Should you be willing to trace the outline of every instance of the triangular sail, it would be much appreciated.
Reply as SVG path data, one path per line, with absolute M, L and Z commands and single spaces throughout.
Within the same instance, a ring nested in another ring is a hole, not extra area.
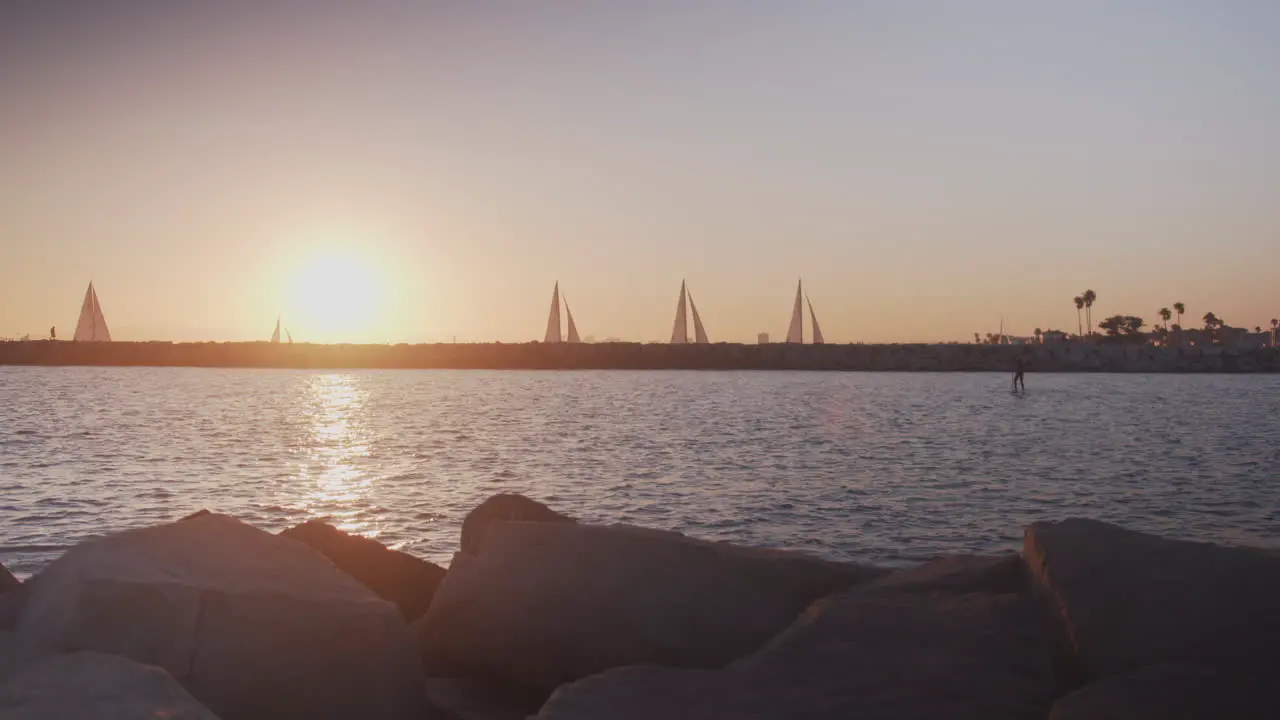
M 289 344 L 293 344 L 293 339 L 290 332 L 289 332 L 287 328 L 285 328 L 285 333 Z
M 564 305 L 568 326 L 567 342 L 572 343 L 581 343 L 579 336 L 570 308 L 566 299 Z
M 73 339 L 76 341 L 88 341 L 92 340 L 94 322 L 93 299 L 94 292 L 92 282 L 88 286 L 85 294 Z
M 111 341 L 110 335 L 96 290 L 96 287 L 93 291 L 94 325 L 94 341 L 107 342 Z
M 810 313 L 812 329 L 812 344 L 824 344 L 824 339 L 822 334 L 810 299 L 809 299 L 807 295 L 805 297 Z
M 85 295 L 73 339 L 77 341 L 110 341 L 110 336 L 93 283 L 90 282 Z
M 271 343 L 276 344 L 280 343 L 281 326 L 280 321 L 280 317 L 278 316 L 276 325 L 270 341 Z
M 694 321 L 695 337 L 695 343 L 702 344 L 709 344 L 708 337 L 699 315 L 691 293 L 688 293 L 688 300 L 691 313 Z
M 687 335 L 686 286 L 683 280 L 681 289 L 674 323 L 670 341 L 671 344 L 682 344 L 687 343 L 688 339 Z
M 795 301 L 791 320 L 786 339 L 786 343 L 794 343 L 798 344 L 803 343 L 802 308 L 802 292 L 801 283 L 798 281 Z
M 546 343 L 558 343 L 562 341 L 560 322 L 560 304 L 558 286 L 557 281 L 554 288 L 544 341 Z

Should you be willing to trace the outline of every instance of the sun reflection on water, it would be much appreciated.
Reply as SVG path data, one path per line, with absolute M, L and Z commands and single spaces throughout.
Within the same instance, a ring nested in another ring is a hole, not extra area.
M 361 516 L 374 479 L 362 466 L 371 455 L 371 433 L 365 418 L 368 394 L 354 374 L 333 373 L 313 376 L 310 381 L 308 391 L 311 439 L 309 451 L 299 464 L 298 472 L 305 495 L 300 501 L 304 510 L 313 517 L 327 517 L 330 523 L 342 530 L 372 537 L 378 535 L 378 529 Z

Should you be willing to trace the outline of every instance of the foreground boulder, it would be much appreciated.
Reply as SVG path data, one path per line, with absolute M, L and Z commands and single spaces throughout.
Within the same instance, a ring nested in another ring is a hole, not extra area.
M 226 516 L 211 514 L 166 525 L 126 532 L 77 545 L 49 566 L 38 578 L 18 628 L 18 637 L 39 648 L 58 651 L 92 650 L 122 655 L 166 670 L 223 720 L 270 718 L 420 718 L 426 707 L 425 693 L 409 630 L 394 606 L 382 600 L 307 547 L 251 527 Z
M 1072 519 L 1060 522 L 1032 524 L 1026 531 L 1024 557 L 1037 585 L 1061 620 L 1085 681 L 1132 672 L 1160 663 L 1187 663 L 1256 671 L 1262 668 L 1280 669 L 1280 556 L 1266 551 L 1160 538 L 1092 520 Z
M 405 619 L 410 622 L 424 614 L 446 572 L 443 568 L 408 554 L 392 550 L 371 539 L 346 533 L 319 520 L 313 520 L 280 532 L 283 536 L 306 544 L 324 555 L 339 568 L 366 586 L 380 597 L 396 604 Z
M 20 587 L 21 583 L 5 566 L 0 564 L 0 595 Z
M 158 668 L 140 664 L 119 656 L 88 652 L 53 656 L 30 665 L 0 682 L 0 716 L 8 720 L 52 720 L 64 718 L 83 720 L 219 720 L 212 712 L 203 706 L 166 672 Z
M 1137 719 L 1218 720 L 1228 718 L 1258 718 L 1273 717 L 1277 714 L 1273 677 L 1252 676 L 1189 665 L 1156 665 L 1128 675 L 1113 676 L 1078 690 L 1062 698 L 1055 704 L 1048 720 L 1132 720 Z
M 547 693 L 476 678 L 429 678 L 427 682 L 427 690 L 432 706 L 438 710 L 449 720 L 524 720 L 537 712 L 547 698 Z
M 992 720 L 1043 720 L 1054 700 L 1056 682 L 1050 660 L 1053 639 L 1037 604 L 1027 595 L 948 592 L 945 588 L 915 592 L 858 587 L 816 603 L 793 626 L 762 650 L 721 670 L 687 670 L 646 666 L 617 669 L 562 687 L 554 693 L 537 717 L 542 720 L 686 718 L 704 720 L 764 718 L 915 720 L 921 718 Z
M 15 630 L 25 608 L 27 599 L 32 591 L 34 581 L 29 579 L 26 583 L 21 584 L 0 595 L 0 630 Z
M 883 575 L 885 570 L 823 560 L 800 553 L 754 549 L 692 539 L 679 534 L 624 526 L 494 522 L 481 556 L 458 553 L 427 614 L 414 625 L 429 676 L 484 676 L 546 689 L 611 668 L 641 663 L 717 667 L 756 649 L 789 624 L 813 600 L 850 585 Z
M 557 523 L 574 523 L 573 519 L 549 508 L 541 503 L 518 494 L 498 494 L 487 499 L 471 511 L 464 520 L 461 531 L 460 547 L 462 552 L 470 554 L 481 554 L 492 523 L 501 521 Z
M 0 682 L 48 653 L 42 654 L 34 650 L 26 644 L 20 642 L 8 631 L 0 630 Z

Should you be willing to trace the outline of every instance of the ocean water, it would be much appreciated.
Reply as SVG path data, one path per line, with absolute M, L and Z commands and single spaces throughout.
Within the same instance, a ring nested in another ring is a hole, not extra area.
M 433 561 L 448 563 L 465 513 L 494 492 L 522 492 L 587 521 L 632 523 L 754 545 L 800 549 L 830 557 L 899 565 L 947 552 L 987 552 L 1018 548 L 1025 523 L 1084 515 L 1170 536 L 1280 546 L 1280 376 L 1029 375 L 1026 395 L 1013 395 L 1006 375 L 764 372 L 668 372 L 302 371 L 126 368 L 0 368 L 0 561 L 20 574 L 31 573 L 85 537 L 171 520 L 201 508 L 222 511 L 273 532 L 316 516 Z

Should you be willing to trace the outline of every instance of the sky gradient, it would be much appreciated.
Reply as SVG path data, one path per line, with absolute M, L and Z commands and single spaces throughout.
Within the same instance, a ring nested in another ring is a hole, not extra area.
M 127 0 L 13 0 L 0 5 L 0 337 L 71 335 L 86 284 L 93 279 L 115 339 L 266 340 L 279 312 L 297 340 L 391 342 L 540 340 L 553 283 L 558 281 L 584 337 L 667 340 L 682 278 L 687 280 L 712 340 L 753 342 L 758 331 L 784 336 L 797 278 L 803 278 L 829 343 L 964 340 L 979 332 L 1077 327 L 1072 297 L 1090 287 L 1099 294 L 1093 315 L 1136 314 L 1154 324 L 1158 308 L 1183 300 L 1192 319 L 1210 310 L 1234 326 L 1267 325 L 1280 305 L 1280 3 L 1236 0 L 1021 2 L 653 0 L 271 2 Z

